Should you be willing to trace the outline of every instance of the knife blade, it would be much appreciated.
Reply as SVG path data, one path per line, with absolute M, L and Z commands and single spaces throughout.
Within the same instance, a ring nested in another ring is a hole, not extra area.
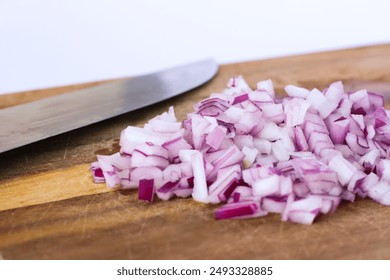
M 7 108 L 0 110 L 0 153 L 32 143 L 40 140 L 126 113 L 151 105 L 178 95 L 195 88 L 209 81 L 218 72 L 218 66 L 214 60 L 208 59 L 133 78 L 124 79 L 40 100 Z

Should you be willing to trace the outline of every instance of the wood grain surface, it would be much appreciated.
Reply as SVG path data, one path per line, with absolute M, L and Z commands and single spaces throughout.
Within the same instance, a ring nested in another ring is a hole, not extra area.
M 137 201 L 137 191 L 110 191 L 103 185 L 93 184 L 88 170 L 90 162 L 94 161 L 97 154 L 111 154 L 119 150 L 118 141 L 120 131 L 128 125 L 141 126 L 150 118 L 167 110 L 170 105 L 174 105 L 179 119 L 184 119 L 194 103 L 215 92 L 222 91 L 229 77 L 241 74 L 253 87 L 258 81 L 271 78 L 277 91 L 282 92 L 283 87 L 288 84 L 322 89 L 332 82 L 342 80 L 348 90 L 364 88 L 386 95 L 386 104 L 390 105 L 390 44 L 242 63 L 221 66 L 219 73 L 212 81 L 197 89 L 164 102 L 96 124 L 41 141 L 0 155 L 0 257 L 6 259 L 390 259 L 390 208 L 379 205 L 369 200 L 359 200 L 354 203 L 343 203 L 335 214 L 320 217 L 312 227 L 281 222 L 278 214 L 256 219 L 244 220 L 216 221 L 212 218 L 215 206 L 203 205 L 188 199 L 176 199 L 166 202 L 158 201 L 150 205 Z M 97 84 L 91 83 L 0 96 L 0 108 L 11 106 Z

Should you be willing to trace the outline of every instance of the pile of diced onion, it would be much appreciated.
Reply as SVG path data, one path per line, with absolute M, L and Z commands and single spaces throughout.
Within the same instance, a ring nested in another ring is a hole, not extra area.
M 95 183 L 106 183 L 109 188 L 138 189 L 139 200 L 152 202 L 156 195 L 160 200 L 168 200 L 174 197 L 186 198 L 191 197 L 197 202 L 221 205 L 215 211 L 216 219 L 249 218 L 263 216 L 269 213 L 281 213 L 281 220 L 305 224 L 310 224 L 321 214 L 333 213 L 342 200 L 353 202 L 356 197 L 369 197 L 384 205 L 390 205 L 390 112 L 384 108 L 384 96 L 363 90 L 345 93 L 342 82 L 335 82 L 322 92 L 317 89 L 309 90 L 291 85 L 285 87 L 287 97 L 280 99 L 276 98 L 271 80 L 259 82 L 253 91 L 241 76 L 230 79 L 223 93 L 214 93 L 194 106 L 194 111 L 182 122 L 177 121 L 172 107 L 166 112 L 150 120 L 143 128 L 130 126 L 122 131 L 120 139 L 120 152 L 110 156 L 100 155 L 91 167 Z

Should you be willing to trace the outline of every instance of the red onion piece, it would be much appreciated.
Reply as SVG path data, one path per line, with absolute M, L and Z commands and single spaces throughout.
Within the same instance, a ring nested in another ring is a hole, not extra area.
M 368 192 L 368 196 L 378 202 L 384 205 L 389 206 L 390 204 L 390 182 L 389 182 L 385 180 L 380 180 L 379 182 L 370 188 L 369 188 Z
M 138 193 L 139 200 L 148 201 L 146 202 L 151 202 L 153 201 L 154 191 L 154 180 L 152 179 L 143 179 L 139 180 L 139 195 Z
M 207 136 L 205 140 L 206 140 L 206 144 L 207 144 L 214 149 L 217 150 L 220 146 L 224 139 L 226 135 L 226 128 L 216 125 L 214 128 Z
M 95 162 L 91 164 L 90 170 L 92 171 L 92 175 L 93 177 L 94 183 L 105 183 L 105 180 L 103 172 L 98 162 Z
M 278 124 L 283 122 L 286 116 L 285 117 L 285 112 L 283 108 L 283 104 L 282 103 L 278 104 L 270 103 L 265 103 L 260 106 L 260 107 L 262 111 L 262 116 L 267 119 Z
M 255 214 L 259 208 L 259 206 L 254 202 L 237 202 L 239 203 L 234 203 L 226 204 L 222 206 L 215 211 L 215 218 L 218 219 L 227 219 L 236 218 L 244 216 L 249 216 Z
M 377 174 L 381 179 L 385 180 L 390 181 L 390 160 L 388 159 L 381 159 L 378 165 L 377 166 Z
M 236 105 L 235 104 L 243 102 L 249 99 L 248 94 L 246 93 L 243 94 L 235 97 L 232 105 Z
M 156 191 L 157 196 L 161 199 L 164 200 L 168 200 L 174 196 L 173 190 L 179 183 L 179 181 L 175 181 L 175 182 L 168 181 L 162 186 L 158 189 Z
M 273 213 L 283 213 L 284 210 L 286 206 L 286 201 L 278 199 L 271 198 L 267 198 L 267 197 L 262 200 L 262 208 L 266 211 Z
M 274 98 L 275 96 L 274 88 L 272 80 L 268 79 L 269 80 L 262 81 L 257 83 L 257 90 L 259 91 L 263 91 L 267 93 L 270 97 Z
M 289 85 L 285 87 L 285 90 L 288 95 L 288 96 L 292 97 L 296 97 L 300 98 L 305 99 L 310 92 L 310 91 L 304 88 L 297 87 L 293 85 Z
M 285 99 L 284 103 L 285 117 L 285 125 L 288 127 L 294 127 L 303 123 L 306 115 L 306 112 L 310 106 L 310 102 L 309 102 L 304 99 L 298 98 L 294 98 L 292 99 Z
M 279 193 L 280 191 L 280 176 L 276 175 L 272 175 L 270 176 L 265 178 L 259 179 L 254 182 L 252 187 L 253 189 L 253 194 L 265 197 L 266 196 L 275 195 Z

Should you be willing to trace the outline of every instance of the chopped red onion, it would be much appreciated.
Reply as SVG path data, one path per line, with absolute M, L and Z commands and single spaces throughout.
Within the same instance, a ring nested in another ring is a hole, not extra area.
M 179 154 L 180 159 L 184 162 L 191 162 L 194 176 L 194 186 L 192 196 L 195 200 L 201 202 L 208 203 L 208 191 L 204 166 L 203 158 L 202 154 L 198 151 L 194 150 L 181 150 Z
M 233 202 L 239 202 L 242 198 L 249 197 L 253 195 L 252 188 L 248 186 L 245 186 L 241 185 L 236 187 L 231 195 L 231 197 L 233 200 Z
M 275 94 L 272 80 L 271 79 L 267 79 L 269 80 L 262 81 L 258 83 L 257 84 L 257 90 L 260 91 L 264 91 L 270 96 L 273 98 L 275 97 Z
M 385 180 L 380 180 L 379 182 L 370 188 L 369 188 L 368 192 L 368 196 L 375 200 L 376 201 L 384 205 L 389 206 L 390 204 L 390 182 Z
M 302 129 L 300 126 L 296 126 L 298 127 L 294 127 L 294 138 L 296 149 L 299 151 L 307 151 L 309 148 L 308 144 Z
M 224 139 L 225 138 L 227 129 L 225 127 L 217 126 L 219 125 L 215 126 L 213 130 L 207 135 L 206 140 L 206 144 L 207 144 L 214 149 L 217 150 L 220 146 Z
M 240 179 L 241 169 L 240 164 L 234 164 L 234 165 L 220 169 L 218 172 L 217 179 L 209 186 L 208 190 L 209 194 L 208 201 L 211 203 L 218 203 L 222 201 L 226 201 L 227 199 L 234 190 L 237 185 L 238 187 L 238 180 Z
M 338 104 L 340 100 L 343 96 L 344 94 L 344 90 L 343 85 L 341 81 L 339 81 L 332 83 L 326 90 L 324 94 L 324 95 L 328 100 L 337 104 Z
M 262 116 L 265 118 L 278 124 L 283 122 L 285 118 L 285 112 L 283 108 L 283 104 L 282 103 L 278 104 L 270 103 L 265 103 L 260 105 L 260 107 L 262 111 Z
M 94 162 L 93 164 L 92 162 L 90 169 L 92 172 L 93 179 L 95 183 L 104 183 L 105 181 L 104 175 L 102 170 L 98 162 Z
M 356 172 L 357 168 L 355 167 L 347 160 L 340 154 L 336 154 L 329 162 L 328 164 L 331 170 L 332 170 L 337 173 L 338 179 L 340 183 L 342 186 L 346 186 L 350 181 L 352 177 Z
M 253 144 L 255 148 L 260 152 L 258 153 L 265 154 L 269 154 L 271 153 L 271 149 L 272 147 L 271 142 L 265 139 L 259 138 L 253 138 Z
M 249 148 L 245 146 L 242 148 L 242 152 L 245 156 L 243 160 L 243 167 L 245 168 L 249 168 L 253 164 L 256 159 L 256 158 L 259 153 L 259 151 L 255 148 Z
M 377 171 L 379 174 L 380 167 L 378 166 L 377 165 L 379 161 L 380 157 L 380 152 L 378 149 L 374 149 L 369 152 L 361 157 L 359 161 L 359 164 L 363 167 L 365 171 L 369 172 L 373 171 L 376 166 L 377 166 Z
M 168 150 L 168 158 L 170 161 L 174 161 L 178 158 L 179 154 L 179 151 L 185 149 L 190 149 L 193 147 L 182 137 L 184 136 L 179 136 L 175 138 L 165 142 L 161 146 Z
M 267 122 L 263 128 L 257 136 L 258 137 L 265 140 L 271 141 L 275 141 L 279 139 L 280 139 L 281 133 L 281 129 L 278 125 L 273 122 Z
M 215 218 L 218 219 L 226 219 L 237 218 L 245 216 L 250 216 L 256 214 L 259 208 L 258 204 L 254 202 L 239 202 L 237 203 L 232 203 L 226 204 L 218 208 L 215 212 Z
M 311 105 L 312 104 L 304 99 L 298 98 L 293 98 L 291 99 L 285 99 L 284 103 L 285 119 L 285 125 L 288 127 L 294 127 L 303 123 L 306 115 L 306 112 Z
M 244 102 L 245 101 L 249 99 L 247 98 L 249 98 L 247 93 L 243 93 L 245 94 L 242 94 L 238 96 L 235 97 L 232 105 L 234 105 L 238 103 Z
M 304 88 L 297 87 L 293 85 L 287 85 L 285 88 L 286 93 L 291 97 L 296 97 L 304 99 L 307 97 L 310 92 L 310 91 Z
M 245 147 L 250 148 L 254 148 L 254 139 L 252 135 L 235 135 L 234 138 L 234 142 L 233 142 L 238 148 L 242 150 Z
M 143 179 L 139 180 L 139 200 L 148 201 L 146 202 L 151 202 L 153 201 L 154 191 L 154 180 L 152 179 Z
M 388 159 L 381 159 L 378 165 L 377 166 L 377 174 L 381 179 L 385 180 L 390 181 L 390 160 Z
M 148 166 L 150 167 L 139 167 L 132 170 L 130 172 L 129 180 L 132 182 L 138 182 L 143 179 L 154 179 L 154 184 L 158 187 L 162 184 L 163 180 L 163 174 L 160 168 L 156 167 Z
M 283 213 L 284 210 L 286 206 L 286 201 L 269 197 L 269 198 L 267 197 L 262 200 L 262 208 L 266 211 L 273 213 Z
M 280 193 L 280 176 L 276 175 L 271 175 L 271 176 L 264 178 L 259 179 L 254 182 L 252 186 L 253 190 L 253 194 L 265 197 L 268 196 L 276 195 Z
M 179 181 L 171 182 L 173 181 L 168 181 L 162 186 L 158 189 L 156 191 L 157 196 L 161 199 L 164 200 L 168 200 L 174 196 L 173 190 L 177 185 L 178 187 Z
M 224 204 L 215 211 L 216 219 L 236 219 L 260 217 L 270 212 L 281 214 L 282 220 L 310 225 L 321 214 L 334 213 L 341 200 L 353 202 L 357 196 L 362 198 L 369 197 L 384 205 L 390 205 L 390 111 L 384 108 L 384 96 L 362 90 L 345 94 L 342 82 L 332 83 L 326 90 L 313 89 L 309 90 L 291 85 L 284 87 L 288 97 L 281 99 L 275 98 L 275 91 L 271 80 L 259 82 L 253 91 L 241 76 L 230 79 L 225 90 L 220 93 L 216 93 L 194 105 L 194 111 L 182 122 L 178 122 L 172 107 L 166 112 L 152 119 L 143 127 L 128 127 L 121 132 L 120 143 L 120 152 L 110 156 L 98 156 L 98 161 L 91 164 L 92 177 L 95 183 L 106 183 L 108 187 L 134 188 L 138 187 L 139 199 L 152 202 L 155 192 L 160 200 L 168 200 L 174 197 L 186 198 L 191 197 L 198 202 Z

